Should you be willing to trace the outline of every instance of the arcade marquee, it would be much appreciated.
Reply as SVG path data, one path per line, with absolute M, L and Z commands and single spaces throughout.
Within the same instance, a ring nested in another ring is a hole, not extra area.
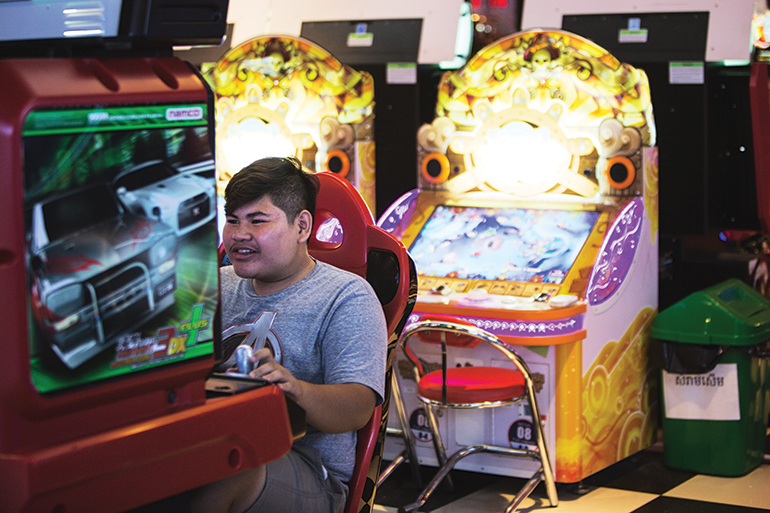
M 208 76 L 216 97 L 217 185 L 219 194 L 223 195 L 226 184 L 235 173 L 261 156 L 290 155 L 297 157 L 306 169 L 313 172 L 330 171 L 351 182 L 361 194 L 373 212 L 375 199 L 374 88 L 372 76 L 343 64 L 318 45 L 302 38 L 268 35 L 248 40 L 232 49 L 219 60 Z

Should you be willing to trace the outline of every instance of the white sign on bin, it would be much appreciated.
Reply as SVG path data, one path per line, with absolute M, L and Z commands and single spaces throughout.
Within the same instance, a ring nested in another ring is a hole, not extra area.
M 740 420 L 740 408 L 737 363 L 732 363 L 718 365 L 710 372 L 702 374 L 679 374 L 669 373 L 663 370 L 663 383 L 666 418 L 673 419 L 704 420 L 735 421 Z

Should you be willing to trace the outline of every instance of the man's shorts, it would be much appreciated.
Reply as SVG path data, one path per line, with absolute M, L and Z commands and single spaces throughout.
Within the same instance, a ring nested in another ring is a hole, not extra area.
M 344 510 L 347 493 L 347 488 L 339 479 L 324 468 L 318 450 L 306 447 L 295 446 L 283 457 L 266 465 L 266 482 L 264 490 L 254 503 L 245 513 L 338 513 Z

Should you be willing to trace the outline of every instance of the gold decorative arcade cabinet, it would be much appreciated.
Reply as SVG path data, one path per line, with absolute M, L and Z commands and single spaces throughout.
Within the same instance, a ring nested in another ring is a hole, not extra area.
M 210 78 L 216 97 L 217 180 L 219 193 L 223 195 L 226 182 L 238 171 L 255 160 L 267 156 L 296 156 L 307 170 L 333 172 L 349 181 L 358 189 L 373 213 L 375 196 L 374 131 L 374 87 L 371 75 L 344 65 L 322 48 L 307 40 L 285 36 L 262 36 L 244 42 L 231 50 L 221 58 L 211 73 Z
M 429 313 L 451 315 L 483 328 L 515 346 L 536 376 L 542 419 L 533 419 L 529 410 L 516 404 L 501 415 L 482 410 L 449 412 L 438 422 L 449 454 L 462 445 L 485 443 L 532 446 L 532 421 L 543 421 L 557 482 L 576 482 L 652 444 L 657 423 L 657 378 L 646 358 L 650 326 L 658 304 L 658 164 L 650 93 L 646 75 L 584 38 L 564 31 L 533 30 L 508 36 L 481 50 L 460 70 L 445 73 L 439 86 L 435 121 L 418 129 L 418 189 L 406 193 L 385 211 L 378 224 L 401 238 L 416 263 L 419 279 L 419 297 L 409 323 Z M 399 376 L 407 418 L 418 445 L 420 463 L 435 465 L 430 433 L 416 398 L 416 384 L 402 371 Z M 457 468 L 522 477 L 524 469 L 511 467 L 510 459 L 486 453 L 463 461 Z M 460 352 L 452 356 L 456 365 L 506 365 L 510 363 Z M 440 361 L 440 347 L 426 344 L 417 354 L 429 365 Z M 384 457 L 393 457 L 403 449 L 395 436 L 387 444 Z

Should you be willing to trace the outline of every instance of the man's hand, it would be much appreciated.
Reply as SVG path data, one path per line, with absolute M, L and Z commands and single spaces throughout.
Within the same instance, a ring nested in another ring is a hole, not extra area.
M 297 380 L 289 371 L 275 361 L 273 354 L 267 346 L 253 353 L 250 360 L 257 367 L 249 373 L 249 377 L 260 378 L 278 386 L 281 390 L 293 400 L 299 403 L 301 392 L 301 381 Z
M 308 424 L 325 433 L 341 433 L 358 430 L 368 422 L 376 403 L 376 393 L 367 386 L 357 383 L 330 384 L 320 385 L 296 379 L 289 371 L 276 362 L 269 348 L 262 348 L 254 353 L 250 360 L 258 366 L 249 375 L 255 378 L 261 378 L 279 387 L 284 393 L 305 410 Z

